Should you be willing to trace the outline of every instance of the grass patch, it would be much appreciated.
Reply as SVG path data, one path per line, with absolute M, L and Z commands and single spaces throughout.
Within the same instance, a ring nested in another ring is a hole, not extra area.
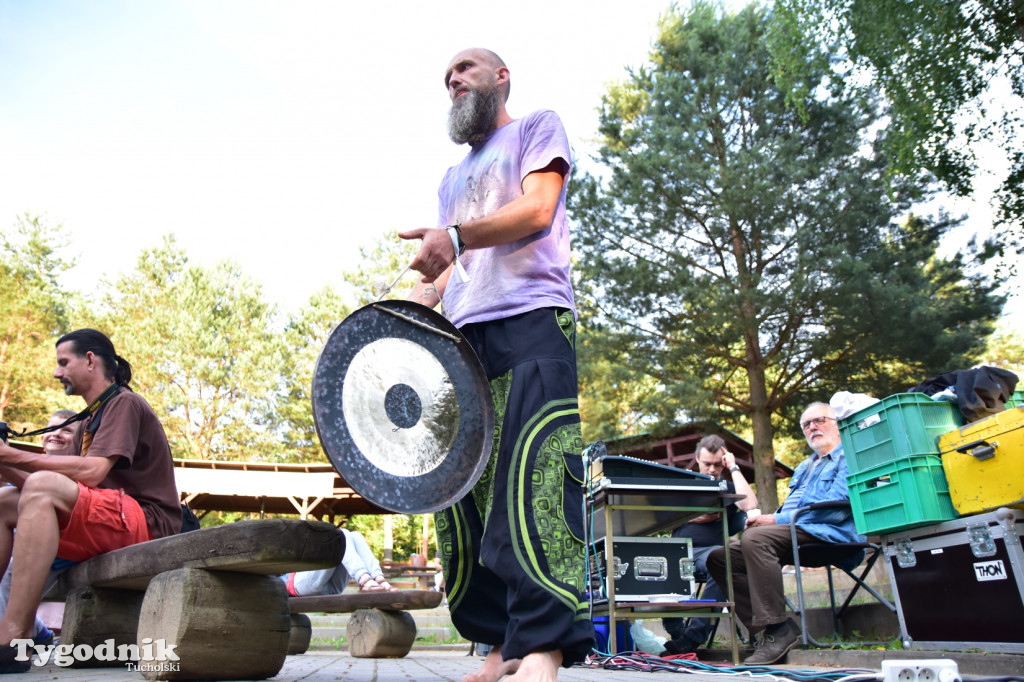
M 431 645 L 442 644 L 468 644 L 468 641 L 454 632 L 446 636 L 441 636 L 435 633 L 433 633 L 421 636 L 417 636 L 416 643 Z
M 340 650 L 347 648 L 347 643 L 346 638 L 342 636 L 343 637 L 325 638 L 313 638 L 310 643 L 310 647 L 333 649 Z

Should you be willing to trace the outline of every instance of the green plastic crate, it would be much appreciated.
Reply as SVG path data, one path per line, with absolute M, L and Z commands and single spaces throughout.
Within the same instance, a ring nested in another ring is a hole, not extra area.
M 938 437 L 963 426 L 963 418 L 956 403 L 934 400 L 921 393 L 899 393 L 888 397 L 839 421 L 839 429 L 849 473 L 858 473 L 914 455 L 939 455 Z
M 849 475 L 847 479 L 856 528 L 862 535 L 877 535 L 955 519 L 958 515 L 953 506 L 946 477 L 942 465 L 941 457 L 933 455 L 913 455 L 857 474 Z
M 1024 404 L 1024 390 L 1016 390 L 1012 395 L 1010 399 L 1005 404 L 1006 409 L 1010 409 Z

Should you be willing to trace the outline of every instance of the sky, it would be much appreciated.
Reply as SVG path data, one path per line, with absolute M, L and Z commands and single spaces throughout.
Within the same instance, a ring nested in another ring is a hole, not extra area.
M 512 69 L 511 113 L 517 117 L 543 107 L 559 111 L 577 153 L 593 147 L 599 101 L 609 82 L 625 77 L 625 66 L 644 62 L 666 0 L 520 0 L 516 3 L 456 2 L 185 1 L 173 0 L 0 1 L 0 230 L 26 212 L 63 225 L 71 234 L 79 264 L 66 282 L 86 290 L 99 278 L 133 268 L 139 253 L 172 232 L 193 261 L 205 264 L 231 258 L 263 285 L 267 297 L 289 312 L 326 284 L 340 284 L 342 271 L 358 265 L 358 248 L 399 230 L 436 224 L 437 184 L 446 169 L 466 153 L 446 136 L 448 100 L 442 77 L 450 58 L 464 47 L 485 46 L 497 51 Z
M 208 265 L 229 258 L 263 286 L 265 296 L 286 313 L 295 311 L 325 284 L 341 285 L 343 271 L 358 267 L 359 249 L 403 229 L 436 224 L 436 187 L 444 171 L 466 153 L 447 138 L 445 123 L 449 103 L 442 76 L 451 57 L 464 47 L 483 46 L 499 52 L 513 73 L 509 112 L 516 117 L 542 107 L 559 112 L 578 157 L 593 154 L 600 95 L 647 58 L 659 18 L 669 0 L 519 0 L 514 3 L 385 1 L 373 3 L 315 0 L 269 1 L 259 0 L 0 0 L 0 231 L 27 213 L 67 229 L 78 264 L 65 278 L 65 284 L 88 293 L 99 279 L 133 269 L 141 250 L 159 245 L 164 235 L 173 234 L 193 262 Z

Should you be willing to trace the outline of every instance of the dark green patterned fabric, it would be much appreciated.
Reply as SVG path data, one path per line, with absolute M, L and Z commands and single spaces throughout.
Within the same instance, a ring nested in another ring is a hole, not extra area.
M 485 473 L 469 495 L 452 507 L 435 515 L 451 618 L 461 635 L 473 641 L 503 646 L 502 655 L 514 658 L 558 646 L 567 665 L 584 659 L 594 642 L 585 593 L 583 526 L 583 466 L 574 352 L 575 322 L 571 312 L 540 309 L 514 318 L 465 326 L 462 330 L 483 362 L 490 384 L 495 412 L 495 441 Z
M 557 313 L 558 325 L 569 342 L 570 346 L 575 350 L 575 345 L 576 325 L 574 313 L 565 309 Z
M 565 485 L 582 485 L 582 481 L 571 473 L 566 461 L 571 457 L 579 457 L 582 449 L 582 439 L 580 426 L 577 422 L 560 428 L 545 440 L 540 449 L 532 471 L 532 493 L 533 511 L 538 535 L 542 543 L 551 576 L 578 591 L 584 593 L 584 579 L 580 568 L 585 560 L 584 542 L 568 524 L 564 511 Z

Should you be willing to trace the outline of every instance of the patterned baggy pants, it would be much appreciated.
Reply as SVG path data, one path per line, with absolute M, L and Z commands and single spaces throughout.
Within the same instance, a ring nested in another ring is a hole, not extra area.
M 575 353 L 575 323 L 572 312 L 547 308 L 492 322 L 469 324 L 461 329 L 482 361 L 490 384 L 495 411 L 495 438 L 488 466 L 472 492 L 453 506 L 434 515 L 452 621 L 462 636 L 472 641 L 501 646 L 504 659 L 521 658 L 534 651 L 561 649 L 565 666 L 582 660 L 595 643 L 585 595 L 582 442 L 578 407 Z

